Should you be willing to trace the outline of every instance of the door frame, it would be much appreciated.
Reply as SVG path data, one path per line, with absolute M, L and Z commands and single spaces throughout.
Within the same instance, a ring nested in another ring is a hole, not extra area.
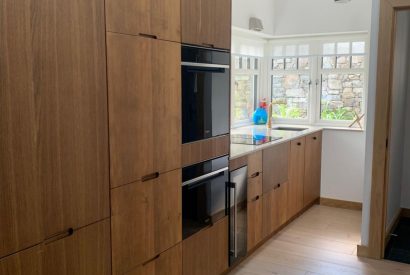
M 358 247 L 358 255 L 378 259 L 384 258 L 384 251 L 386 243 L 385 235 L 386 231 L 387 200 L 388 190 L 389 168 L 387 164 L 389 163 L 389 146 L 391 119 L 391 115 L 392 76 L 394 65 L 394 53 L 397 11 L 410 9 L 410 0 L 380 0 L 379 36 L 378 41 L 376 96 L 375 118 L 373 149 L 371 194 L 370 211 L 369 236 L 369 242 L 367 247 L 361 246 Z

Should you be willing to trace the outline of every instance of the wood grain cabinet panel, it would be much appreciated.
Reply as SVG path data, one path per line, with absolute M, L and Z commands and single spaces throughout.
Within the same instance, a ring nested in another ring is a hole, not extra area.
M 263 155 L 262 151 L 259 151 L 248 155 L 248 161 L 247 159 L 248 169 L 248 177 L 252 177 L 256 175 L 258 172 L 261 173 L 262 173 L 263 169 Z
M 305 163 L 305 137 L 304 137 L 291 141 L 290 155 L 289 172 L 288 212 L 288 218 L 290 219 L 303 209 L 304 205 L 303 201 L 304 185 L 304 177 L 305 173 L 304 169 Z
M 304 206 L 308 205 L 320 197 L 321 183 L 321 166 L 322 144 L 322 132 L 319 132 L 306 136 L 305 163 L 305 171 L 304 194 Z
M 106 219 L 102 221 L 77 230 L 70 236 L 64 238 L 44 245 L 43 250 L 43 266 L 44 274 L 73 275 L 71 274 L 82 275 L 96 274 L 107 275 L 111 274 L 110 232 L 110 220 Z
M 103 219 L 109 216 L 108 132 L 107 111 L 106 62 L 104 4 L 104 0 L 78 1 L 50 0 L 39 0 L 38 5 L 39 31 L 36 42 L 36 54 L 34 59 L 38 66 L 37 79 L 39 117 L 38 148 L 40 155 L 40 180 L 44 185 L 44 200 L 45 232 L 47 237 L 70 228 L 78 228 Z
M 161 175 L 156 179 L 143 182 L 137 182 L 116 188 L 111 190 L 112 206 L 112 244 L 113 274 L 122 274 L 135 268 L 139 265 L 154 258 L 158 255 L 176 244 L 182 240 L 181 177 L 181 170 L 179 169 Z
M 109 114 L 111 165 L 111 186 L 115 187 L 140 180 L 145 176 L 170 171 L 181 167 L 181 105 L 180 44 L 141 37 L 108 33 L 107 41 L 108 47 Z
M 249 251 L 253 249 L 263 238 L 263 227 L 262 223 L 263 207 L 262 197 L 260 196 L 248 202 L 247 207 L 247 225 L 248 223 L 247 232 L 247 250 Z
M 160 39 L 180 42 L 181 38 L 180 13 L 181 0 L 107 0 L 106 3 L 107 25 L 107 31 L 135 35 L 143 34 L 152 35 Z
M 40 245 L 27 249 L 7 257 L 0 259 L 0 274 L 5 275 L 43 275 L 43 265 L 42 267 L 43 255 L 42 250 Z
M 4 256 L 40 242 L 51 235 L 70 228 L 78 228 L 102 219 L 109 216 L 107 97 L 106 90 L 104 0 L 78 1 L 47 0 L 29 1 L 16 1 L 4 0 L 0 14 L 0 81 L 2 86 L 0 96 L 1 105 L 0 114 L 0 167 L 0 257 Z
M 248 201 L 253 200 L 257 197 L 259 196 L 260 198 L 262 195 L 262 190 L 263 182 L 262 184 L 263 175 L 261 174 L 257 174 L 257 176 L 255 176 L 248 178 L 247 187 L 247 197 Z
M 287 210 L 288 188 L 288 182 L 276 185 L 270 192 L 263 194 L 263 237 L 267 237 L 275 231 L 287 221 Z
M 268 192 L 272 189 L 278 184 L 287 182 L 288 180 L 289 155 L 290 149 L 290 142 L 284 142 L 286 143 L 279 144 L 263 150 L 263 193 Z
M 181 19 L 182 41 L 184 43 L 224 49 L 230 49 L 231 45 L 231 0 L 181 0 Z
M 139 266 L 135 269 L 129 272 L 124 273 L 127 275 L 161 275 L 165 274 L 170 275 L 182 275 L 182 245 L 180 242 L 179 244 L 162 253 L 155 258 Z
M 226 217 L 209 227 L 195 234 L 183 241 L 183 275 L 214 275 L 221 274 L 228 269 L 228 218 Z

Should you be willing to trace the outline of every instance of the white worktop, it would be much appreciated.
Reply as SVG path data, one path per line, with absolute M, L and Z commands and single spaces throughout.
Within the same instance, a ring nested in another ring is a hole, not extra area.
M 289 141 L 323 130 L 323 128 L 314 126 L 298 125 L 274 125 L 273 128 L 278 127 L 302 128 L 306 128 L 306 130 L 300 131 L 294 131 L 272 130 L 268 129 L 265 125 L 250 125 L 252 126 L 247 126 L 231 129 L 231 134 L 246 134 L 253 135 L 251 134 L 265 135 L 273 137 L 282 137 L 281 139 L 270 142 L 260 145 L 230 144 L 230 159 L 233 159 L 244 156 L 249 154 L 272 146 Z

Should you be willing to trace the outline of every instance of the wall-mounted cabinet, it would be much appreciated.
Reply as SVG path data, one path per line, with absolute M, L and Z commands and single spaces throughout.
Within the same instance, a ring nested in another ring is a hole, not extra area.
M 111 172 L 111 186 L 115 187 L 153 177 L 159 173 L 167 172 L 181 167 L 181 92 L 180 61 L 181 49 L 178 43 L 163 41 L 136 36 L 129 36 L 109 33 L 107 38 L 108 54 L 108 77 L 110 142 Z
M 305 163 L 304 199 L 304 206 L 308 205 L 320 198 L 320 194 L 321 172 L 321 166 L 322 144 L 322 132 L 319 132 L 306 136 Z
M 179 42 L 181 40 L 180 13 L 180 0 L 107 0 L 106 5 L 107 31 L 125 34 L 136 35 L 146 35 L 160 39 Z
M 182 240 L 181 177 L 181 170 L 179 169 L 160 175 L 158 178 L 142 182 L 138 182 L 126 185 L 111 190 L 112 208 L 112 244 L 113 274 L 121 274 L 155 258 L 163 252 L 174 246 Z
M 290 151 L 289 172 L 289 177 L 288 210 L 288 217 L 290 218 L 294 216 L 302 210 L 304 206 L 303 199 L 304 201 L 303 195 L 304 191 L 305 173 L 304 169 L 305 165 L 305 137 L 303 137 L 298 139 L 291 141 Z
M 205 47 L 209 47 L 225 49 L 231 49 L 231 0 L 181 0 L 181 17 L 182 39 L 182 43 L 197 45 Z

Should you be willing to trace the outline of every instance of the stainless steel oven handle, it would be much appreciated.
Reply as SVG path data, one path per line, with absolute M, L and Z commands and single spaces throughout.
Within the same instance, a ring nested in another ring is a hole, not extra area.
M 181 65 L 184 66 L 198 67 L 209 68 L 222 68 L 229 69 L 230 67 L 229 65 L 215 64 L 202 63 L 188 62 L 181 62 Z
M 208 178 L 218 174 L 220 173 L 228 170 L 228 167 L 226 167 L 221 169 L 220 169 L 204 175 L 200 176 L 184 182 L 183 181 L 182 186 L 189 185 Z

